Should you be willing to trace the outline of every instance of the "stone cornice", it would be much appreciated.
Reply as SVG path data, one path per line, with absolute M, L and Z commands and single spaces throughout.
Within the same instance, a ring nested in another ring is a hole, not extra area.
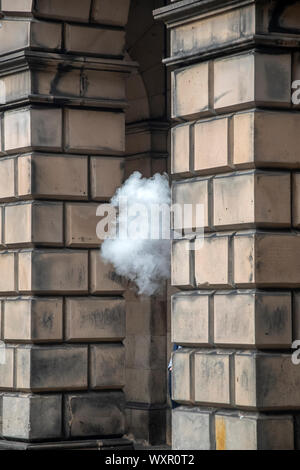
M 39 71 L 47 72 L 49 75 L 49 83 L 53 82 L 55 77 L 66 72 L 89 73 L 90 71 L 105 72 L 109 72 L 125 77 L 137 68 L 137 63 L 129 61 L 82 57 L 28 50 L 23 50 L 18 52 L 0 57 L 0 78 L 26 71 L 32 72 Z M 54 87 L 50 93 L 46 94 L 30 91 L 27 95 L 0 104 L 1 111 L 17 106 L 40 104 L 79 106 L 101 108 L 124 109 L 129 105 L 125 99 L 119 99 L 96 97 L 88 97 L 80 94 L 76 95 L 66 91 L 62 93 Z
M 2 76 L 30 68 L 55 69 L 59 66 L 63 65 L 72 69 L 79 69 L 98 70 L 116 72 L 128 74 L 137 69 L 138 65 L 136 62 L 121 60 L 117 60 L 101 58 L 96 58 L 80 56 L 76 56 L 28 50 L 24 50 L 6 55 L 0 57 L 0 76 Z
M 264 0 L 181 0 L 164 7 L 154 10 L 153 14 L 155 19 L 158 20 L 164 21 L 168 26 L 176 22 L 183 22 L 187 21 L 191 18 L 203 17 L 208 16 L 217 10 L 220 12 L 230 10 L 230 9 L 260 2 Z

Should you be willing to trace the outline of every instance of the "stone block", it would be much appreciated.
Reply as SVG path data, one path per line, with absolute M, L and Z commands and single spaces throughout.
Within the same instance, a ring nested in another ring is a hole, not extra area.
M 195 256 L 195 277 L 196 285 L 203 288 L 224 287 L 228 287 L 231 283 L 229 268 L 229 243 L 230 237 L 225 234 L 215 234 L 204 236 L 202 247 L 196 249 L 194 254 Z
M 171 275 L 171 280 L 172 286 L 184 288 L 192 287 L 191 270 L 192 269 L 191 262 L 191 257 L 190 244 L 189 240 L 178 240 L 173 242 L 172 247 Z
M 15 385 L 14 378 L 14 368 L 15 364 L 14 353 L 14 348 L 1 342 L 0 345 L 0 390 L 13 390 Z
M 115 193 L 118 187 L 122 185 L 124 177 L 124 158 L 100 157 L 92 157 L 90 164 L 91 192 L 91 196 L 93 200 L 104 201 L 108 201 Z
M 296 287 L 300 285 L 299 278 L 299 271 L 300 267 L 298 254 L 300 253 L 300 237 L 295 233 L 247 232 L 234 236 L 234 274 L 236 286 L 245 288 L 254 286 L 263 287 L 278 287 L 282 288 L 289 287 Z
M 132 291 L 128 291 L 125 293 L 126 307 L 126 331 L 127 335 L 144 335 L 165 336 L 167 328 L 167 317 L 166 312 L 167 308 L 165 299 L 159 296 L 151 297 L 145 297 L 138 296 Z
M 30 21 L 27 19 L 10 19 L 1 21 L 0 40 L 0 54 L 2 55 L 16 51 L 29 48 L 55 51 L 61 49 L 62 39 L 62 27 L 60 24 L 37 21 Z
M 206 178 L 194 180 L 182 182 L 174 182 L 172 186 L 172 203 L 179 206 L 179 218 L 176 211 L 174 214 L 173 225 L 174 229 L 180 231 L 182 228 L 186 234 L 187 233 L 193 230 L 202 229 L 207 229 L 209 225 L 209 217 L 208 213 L 209 201 L 210 180 Z M 184 207 L 184 205 L 189 205 L 190 207 Z
M 85 251 L 75 251 L 71 250 L 51 251 L 34 250 L 36 251 L 23 251 L 19 253 L 19 259 L 18 263 L 19 273 L 19 291 L 27 294 L 32 293 L 45 293 L 74 294 L 79 293 L 83 294 L 88 292 L 88 253 Z
M 13 298 L 11 299 L 6 299 L 4 303 L 3 324 L 3 334 L 5 342 L 51 342 L 62 341 L 63 337 L 63 303 L 61 298 Z
M 116 112 L 109 112 L 89 110 L 73 109 L 66 109 L 65 147 L 68 152 L 110 155 L 121 154 L 125 151 L 125 120 L 124 113 Z
M 194 127 L 194 172 L 201 174 L 202 173 L 210 173 L 222 171 L 230 171 L 231 165 L 229 155 L 229 133 L 231 129 L 231 119 L 227 118 L 219 118 L 211 120 L 197 122 Z
M 214 107 L 216 111 L 221 112 L 259 105 L 263 105 L 279 107 L 289 107 L 291 99 L 291 56 L 288 54 L 280 54 L 276 55 L 251 52 L 247 52 L 242 54 L 214 60 Z M 280 80 L 274 80 L 274 77 L 280 77 Z
M 69 203 L 65 205 L 66 223 L 66 245 L 69 247 L 95 247 L 100 246 L 101 240 L 97 237 L 96 230 L 97 224 L 100 220 L 100 217 L 96 216 L 98 204 L 88 203 Z
M 125 26 L 127 23 L 128 16 L 130 4 L 130 0 L 95 0 L 93 5 L 92 16 L 92 21 L 101 24 L 107 24 L 117 26 Z
M 172 449 L 177 451 L 182 450 L 211 450 L 214 448 L 211 438 L 213 427 L 213 411 L 204 409 L 205 408 L 176 407 L 178 408 L 172 410 Z
M 0 160 L 0 199 L 3 201 L 7 201 L 15 199 L 16 188 L 15 183 L 15 167 L 14 162 L 15 162 L 14 158 L 5 158 Z
M 218 291 L 214 296 L 214 341 L 216 345 L 223 346 L 255 348 L 286 348 L 290 348 L 292 341 L 292 319 L 291 296 L 289 292 L 236 291 L 235 291 Z
M 172 329 L 172 341 L 173 343 L 185 346 L 208 346 L 210 343 L 210 333 L 209 329 L 210 323 L 210 306 L 211 300 L 209 293 L 202 291 L 196 291 L 196 292 L 185 294 L 179 293 L 172 296 L 172 319 L 171 323 Z
M 126 368 L 126 377 L 124 391 L 128 402 L 144 403 L 157 405 L 160 404 L 165 404 L 167 391 L 166 382 L 166 370 L 153 370 L 142 368 Z
M 215 350 L 211 351 L 207 350 L 200 350 L 195 353 L 194 359 L 195 389 L 195 403 L 207 403 L 215 405 L 228 405 L 232 404 L 230 377 L 230 371 L 232 358 L 232 352 L 224 351 L 224 352 Z
M 127 332 L 125 341 L 126 357 L 126 367 L 131 368 L 144 368 L 154 370 L 165 369 L 166 365 L 166 358 L 167 354 L 166 349 L 166 337 L 161 335 L 160 336 L 136 334 L 137 335 L 129 335 Z
M 292 194 L 293 198 L 292 203 L 292 219 L 293 227 L 297 228 L 297 230 L 300 226 L 300 173 L 297 172 L 292 175 Z
M 126 434 L 129 434 L 136 439 L 142 440 L 151 445 L 164 445 L 166 441 L 166 409 L 145 409 L 136 407 L 134 404 L 129 404 L 126 410 Z
M 172 174 L 179 174 L 183 176 L 188 176 L 190 172 L 190 146 L 191 126 L 188 124 L 183 124 L 172 128 L 171 132 L 172 152 L 171 150 L 172 166 Z
M 300 377 L 300 370 L 298 366 L 292 363 L 292 354 L 281 354 L 269 352 L 254 352 L 246 351 L 237 353 L 235 357 L 235 404 L 239 407 L 246 407 L 250 409 L 269 410 L 276 410 L 295 409 L 300 407 L 299 391 Z
M 16 388 L 23 391 L 34 391 L 77 390 L 87 389 L 87 385 L 88 355 L 87 346 L 75 345 L 77 346 L 25 346 L 17 348 L 16 365 Z
M 21 395 L 3 396 L 3 437 L 10 439 L 21 439 L 26 441 L 52 439 L 57 439 L 61 437 L 61 425 L 62 421 L 61 412 L 61 395 L 33 395 L 23 394 Z
M 8 153 L 18 153 L 28 151 L 35 149 L 57 151 L 61 151 L 62 139 L 62 110 L 54 108 L 24 108 L 22 109 L 6 111 L 4 115 L 4 150 Z
M 37 198 L 54 199 L 75 199 L 80 200 L 88 198 L 88 164 L 87 157 L 81 156 L 61 155 L 33 154 L 24 156 L 18 157 L 18 195 L 23 198 L 28 198 L 33 196 Z M 12 170 L 8 167 L 9 175 Z M 12 159 L 7 161 L 14 163 Z M 0 171 L 0 179 L 1 177 L 1 169 Z
M 65 0 L 62 3 L 61 0 L 37 0 L 35 7 L 35 13 L 39 16 L 67 21 L 84 22 L 89 22 L 91 0 L 85 0 L 84 2 L 81 0 Z
M 194 400 L 194 351 L 189 349 L 184 348 L 176 351 L 172 356 L 172 399 L 177 402 L 184 403 L 192 403 Z
M 257 110 L 237 114 L 233 117 L 234 123 L 233 154 L 233 163 L 238 168 L 269 167 L 299 168 L 299 163 L 297 157 L 297 150 L 300 144 L 300 139 L 298 131 L 300 116 L 296 113 L 273 111 L 267 111 Z M 285 138 L 282 138 L 284 132 Z
M 226 11 L 214 12 L 214 16 L 209 16 L 204 13 L 200 18 L 195 18 L 190 22 L 183 24 L 175 24 L 171 29 L 171 56 L 178 58 L 197 53 L 206 53 L 221 48 L 227 47 L 244 40 L 250 39 L 255 33 L 255 28 L 256 18 L 254 5 L 249 5 Z
M 105 342 L 121 341 L 125 336 L 125 322 L 126 318 L 125 301 L 120 298 L 110 298 L 79 297 L 75 298 L 66 298 L 66 337 L 67 341 Z
M 214 200 L 213 209 L 213 222 L 215 229 L 265 227 L 288 227 L 291 223 L 290 198 L 291 200 L 290 173 L 252 171 L 250 172 L 242 172 L 217 176 L 213 181 Z M 273 191 L 276 186 L 277 191 Z
M 6 206 L 4 210 L 4 218 L 5 222 L 4 227 L 4 241 L 5 245 L 14 247 L 21 246 L 45 245 L 63 246 L 63 205 L 60 203 L 35 203 L 25 203 Z
M 0 294 L 6 294 L 4 293 L 10 294 L 16 292 L 17 287 L 16 287 L 15 264 L 16 257 L 16 253 L 12 252 L 8 252 L 0 251 L 0 269 L 2 273 L 5 273 L 5 276 L 1 276 L 0 283 Z
M 118 436 L 124 434 L 125 430 L 125 419 L 124 412 L 125 402 L 123 392 L 112 391 L 106 392 L 102 391 L 100 392 L 90 392 L 82 394 L 66 394 L 64 398 L 64 434 L 66 438 L 80 437 L 83 438 L 95 436 L 100 437 L 112 436 L 116 435 Z
M 117 343 L 115 344 L 106 344 L 92 345 L 90 349 L 90 385 L 92 389 L 120 389 L 124 387 L 125 383 L 125 349 L 123 345 Z
M 116 273 L 112 265 L 104 263 L 102 259 L 100 254 L 100 250 L 92 250 L 90 254 L 90 290 L 92 294 L 115 295 L 122 295 L 125 289 L 125 285 L 121 278 Z
M 172 74 L 172 118 L 190 118 L 192 119 L 200 115 L 204 116 L 211 113 L 209 99 L 209 62 L 204 62 L 184 68 L 175 70 Z
M 88 54 L 100 56 L 109 56 L 122 57 L 125 44 L 125 32 L 122 30 L 105 28 L 103 27 L 92 27 L 70 24 L 65 24 L 65 37 L 66 51 L 69 53 L 75 53 Z
M 289 415 L 267 415 L 251 413 L 226 412 L 221 411 L 216 413 L 215 418 L 216 450 L 294 450 L 293 417 Z

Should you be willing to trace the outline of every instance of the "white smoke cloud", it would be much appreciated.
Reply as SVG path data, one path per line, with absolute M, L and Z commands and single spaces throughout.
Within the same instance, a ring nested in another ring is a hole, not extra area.
M 156 174 L 151 178 L 143 178 L 139 172 L 134 172 L 112 198 L 111 204 L 118 209 L 126 200 L 127 212 L 121 210 L 117 219 L 117 225 L 119 232 L 116 238 L 112 239 L 108 238 L 103 243 L 101 249 L 101 255 L 104 261 L 112 263 L 117 274 L 135 282 L 138 288 L 139 294 L 152 295 L 160 291 L 162 282 L 170 277 L 170 249 L 171 243 L 169 237 L 164 231 L 169 229 L 169 223 L 171 196 L 169 184 L 167 175 Z M 155 217 L 152 209 L 164 205 L 165 211 L 161 217 Z M 124 227 L 127 227 L 126 236 L 120 234 Z M 153 239 L 153 234 L 157 234 L 157 239 Z M 138 210 L 144 207 L 147 211 Z

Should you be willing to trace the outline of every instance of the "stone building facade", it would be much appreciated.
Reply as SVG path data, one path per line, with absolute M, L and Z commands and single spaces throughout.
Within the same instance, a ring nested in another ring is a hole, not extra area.
M 0 291 L 1 312 L 0 321 L 0 448 L 27 449 L 130 447 L 133 439 L 150 445 L 172 443 L 174 449 L 293 449 L 299 447 L 300 367 L 292 359 L 292 342 L 300 339 L 300 161 L 299 104 L 292 102 L 292 84 L 300 78 L 300 1 L 288 0 L 1 0 L 0 39 L 0 208 L 1 212 Z M 96 210 L 100 202 L 106 202 L 135 169 L 147 176 L 167 170 L 171 176 L 174 203 L 203 203 L 205 232 L 203 247 L 190 250 L 194 242 L 189 235 L 172 243 L 172 282 L 160 296 L 139 299 L 100 257 Z M 177 407 L 171 411 L 168 396 L 167 364 L 173 343 L 183 346 L 173 354 L 172 390 Z

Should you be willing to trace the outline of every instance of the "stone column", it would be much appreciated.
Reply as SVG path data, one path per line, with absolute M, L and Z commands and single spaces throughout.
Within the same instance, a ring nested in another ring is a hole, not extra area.
M 110 267 L 103 264 L 99 256 L 99 241 L 96 236 L 96 208 L 100 202 L 109 200 L 123 180 L 123 153 L 125 149 L 125 80 L 134 66 L 123 58 L 129 0 L 3 0 L 0 37 L 1 143 L 0 178 L 1 219 L 2 223 L 0 260 L 1 338 L 5 345 L 1 350 L 0 373 L 1 408 L 0 448 L 46 448 L 49 441 L 67 441 L 62 446 L 71 447 L 125 446 L 121 438 L 125 428 L 125 401 L 123 392 L 125 364 L 123 340 L 125 335 L 125 310 L 122 287 Z
M 297 430 L 297 416 L 300 406 L 300 366 L 293 364 L 291 354 L 292 341 L 300 338 L 299 324 L 300 308 L 298 289 L 300 285 L 299 187 L 300 182 L 299 131 L 300 119 L 299 106 L 293 105 L 291 99 L 292 81 L 300 78 L 299 40 L 300 30 L 300 11 L 299 2 L 222 0 L 181 0 L 155 11 L 156 18 L 165 21 L 171 33 L 171 52 L 165 63 L 172 68 L 172 169 L 174 202 L 203 204 L 205 208 L 205 233 L 203 247 L 189 252 L 189 236 L 174 242 L 172 258 L 172 283 L 181 290 L 172 298 L 172 341 L 184 347 L 174 354 L 173 398 L 179 405 L 173 412 L 173 445 L 175 449 L 293 449 Z

